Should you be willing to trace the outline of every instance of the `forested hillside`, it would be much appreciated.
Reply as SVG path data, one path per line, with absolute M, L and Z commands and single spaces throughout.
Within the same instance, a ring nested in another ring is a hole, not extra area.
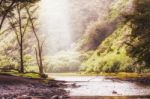
M 150 9 L 148 0 L 139 1 L 137 0 L 102 0 L 90 1 L 88 2 L 85 0 L 82 1 L 78 0 L 75 1 L 69 1 L 70 6 L 70 10 L 69 10 L 71 14 L 70 19 L 70 23 L 72 30 L 71 34 L 73 41 L 72 49 L 76 51 L 75 54 L 69 51 L 63 51 L 49 58 L 50 61 L 45 70 L 48 72 L 61 72 L 73 71 L 94 72 L 149 72 L 149 42 L 148 34 L 149 32 L 149 9 Z
M 81 45 L 78 43 L 77 45 L 78 40 L 82 40 L 80 39 L 83 38 L 84 33 L 85 35 L 86 28 L 88 28 L 90 24 L 98 21 L 99 20 L 104 20 L 109 11 L 111 6 L 115 3 L 115 0 L 97 0 L 91 1 L 91 0 L 87 2 L 87 0 L 68 0 L 70 9 L 69 8 L 70 17 L 70 21 L 71 33 L 73 42 L 71 50 L 73 50 L 78 49 L 76 48 Z M 47 65 L 45 70 L 48 72 L 58 72 L 79 71 L 80 66 L 82 61 L 83 60 L 79 58 L 82 57 L 79 51 L 73 52 L 68 49 L 67 51 L 63 51 L 47 59 L 51 60 L 50 61 L 48 67 Z
M 90 72 L 149 72 L 150 69 L 149 64 L 149 44 L 150 18 L 149 20 L 150 12 L 150 1 L 148 0 L 120 0 L 114 4 L 110 10 L 108 16 L 107 16 L 105 21 L 96 21 L 86 29 L 86 32 L 84 36 L 79 42 L 79 48 L 77 48 L 81 51 L 86 51 L 85 53 L 83 52 L 86 57 L 82 65 L 83 66 L 81 70 L 83 71 Z

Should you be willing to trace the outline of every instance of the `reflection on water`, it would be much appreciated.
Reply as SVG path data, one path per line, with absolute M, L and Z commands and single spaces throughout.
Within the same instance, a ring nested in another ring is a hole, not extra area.
M 109 79 L 104 78 L 106 77 L 100 76 L 69 76 L 65 77 L 59 76 L 55 76 L 53 77 L 57 80 L 64 80 L 69 82 L 70 83 L 74 83 L 78 86 L 80 86 L 81 87 L 73 88 L 67 88 L 66 90 L 70 92 L 70 96 L 140 96 L 138 95 L 143 96 L 150 95 L 150 86 L 144 86 L 138 85 L 135 83 L 124 81 L 117 81 Z

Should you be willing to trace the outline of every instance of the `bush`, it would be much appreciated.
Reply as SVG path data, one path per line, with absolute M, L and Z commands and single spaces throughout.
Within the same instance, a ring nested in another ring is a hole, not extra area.
M 63 51 L 55 55 L 48 58 L 50 60 L 46 60 L 48 61 L 48 66 L 47 64 L 44 70 L 47 72 L 57 73 L 64 72 L 78 72 L 81 65 L 80 58 L 81 60 L 81 56 L 76 52 L 69 52 L 69 51 L 67 52 Z
M 134 72 L 135 71 L 135 67 L 132 65 L 127 65 L 125 64 L 124 66 L 120 67 L 120 71 L 123 72 Z
M 108 72 L 106 73 L 110 72 L 108 73 L 113 72 L 122 72 L 120 71 L 127 72 L 133 72 L 134 70 L 134 66 L 132 66 L 133 63 L 131 58 L 129 56 L 125 55 L 127 54 L 123 51 L 119 53 L 115 52 L 111 52 L 106 54 L 102 54 L 99 56 L 98 56 L 96 51 L 95 53 L 89 60 L 82 64 L 82 65 L 86 67 L 82 70 L 85 70 L 87 72 Z
M 114 72 L 118 72 L 121 64 L 119 61 L 115 61 L 111 64 L 110 64 L 103 66 L 102 71 L 105 72 L 109 73 Z

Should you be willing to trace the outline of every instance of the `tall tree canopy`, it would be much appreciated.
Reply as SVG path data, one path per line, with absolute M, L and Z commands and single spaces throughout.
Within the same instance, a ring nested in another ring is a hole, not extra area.
M 127 44 L 129 45 L 128 52 L 132 57 L 137 58 L 137 62 L 141 64 L 141 65 L 144 64 L 147 66 L 149 66 L 150 64 L 150 59 L 149 61 L 150 57 L 150 0 L 135 0 L 135 10 L 133 14 L 131 15 L 127 15 L 126 17 L 130 22 L 131 20 L 131 24 L 132 32 L 130 36 L 130 40 Z
M 33 4 L 38 1 L 40 0 L 1 0 L 0 3 L 0 19 L 1 17 L 0 26 L 0 31 L 6 18 L 13 15 L 15 14 L 13 12 L 15 7 L 19 4 L 26 5 Z

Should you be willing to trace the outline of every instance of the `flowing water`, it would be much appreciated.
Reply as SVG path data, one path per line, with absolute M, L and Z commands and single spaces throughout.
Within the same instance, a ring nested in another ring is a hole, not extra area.
M 73 88 L 66 88 L 66 90 L 70 92 L 70 96 L 86 96 L 90 97 L 95 96 L 149 96 L 150 94 L 150 86 L 142 85 L 138 84 L 134 82 L 130 82 L 118 80 L 108 79 L 104 76 L 51 76 L 53 77 L 57 80 L 66 81 L 70 84 L 76 84 L 77 87 Z

